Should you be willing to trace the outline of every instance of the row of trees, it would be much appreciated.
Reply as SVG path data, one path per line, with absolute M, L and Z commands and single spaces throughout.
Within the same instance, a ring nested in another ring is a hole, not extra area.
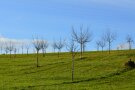
M 42 51 L 43 55 L 44 58 L 47 49 L 49 45 L 48 41 L 45 40 L 41 38 L 37 37 L 33 37 L 32 44 L 31 42 L 31 41 L 24 42 L 20 41 L 11 40 L 11 39 L 5 41 L 1 39 L 0 40 L 0 48 L 1 54 L 3 53 L 7 54 L 9 53 L 10 55 L 14 53 L 14 54 L 19 53 L 20 48 L 22 52 L 23 55 L 24 51 L 24 49 L 28 56 L 29 53 L 29 50 L 32 50 L 32 45 L 34 46 L 34 52 L 36 49 L 36 53 L 38 50 L 38 54 L 40 50 Z M 80 26 L 80 32 L 76 32 L 79 31 L 72 26 L 72 31 L 71 33 L 72 41 L 76 42 L 74 43 L 80 46 L 80 57 L 82 60 L 82 55 L 88 42 L 92 41 L 92 36 L 93 36 L 92 32 L 89 32 L 89 28 L 85 28 L 82 26 Z M 108 47 L 109 54 L 111 49 L 112 43 L 116 40 L 117 36 L 116 33 L 114 33 L 108 30 L 108 31 L 103 34 L 100 38 L 100 39 L 96 41 L 96 45 L 98 52 L 101 47 L 102 52 L 107 45 Z M 57 48 L 58 54 L 58 58 L 59 56 L 60 51 L 61 53 L 62 48 L 67 46 L 66 41 L 60 38 L 60 39 L 56 41 L 54 40 L 52 44 L 53 45 L 51 45 L 54 50 L 54 53 Z M 132 48 L 133 40 L 133 38 L 129 35 L 128 34 L 125 40 L 128 44 L 129 50 L 133 49 Z M 120 45 L 118 49 L 122 48 L 123 46 L 124 45 Z
M 80 59 L 82 59 L 83 55 L 83 53 L 88 42 L 92 41 L 92 36 L 93 36 L 92 32 L 89 32 L 89 27 L 85 28 L 82 26 L 80 26 L 79 30 L 81 32 L 77 32 L 78 30 L 73 27 L 72 25 L 72 30 L 71 35 L 70 42 L 66 42 L 66 41 L 60 38 L 59 40 L 55 41 L 53 41 L 52 45 L 51 45 L 55 52 L 56 48 L 58 52 L 58 57 L 60 57 L 60 53 L 63 47 L 67 47 L 65 48 L 71 53 L 72 61 L 72 82 L 74 79 L 74 60 L 76 55 L 79 50 L 80 52 Z M 29 41 L 29 43 L 20 42 L 12 40 L 8 40 L 4 41 L 0 40 L 0 49 L 2 54 L 4 50 L 6 54 L 10 53 L 10 59 L 13 52 L 16 56 L 16 54 L 20 47 L 22 51 L 22 55 L 24 53 L 24 49 L 26 49 L 27 54 L 27 56 L 31 47 L 33 45 L 35 51 L 36 49 L 37 59 L 36 57 L 37 65 L 35 66 L 39 67 L 39 52 L 42 51 L 43 55 L 44 58 L 47 49 L 49 45 L 48 41 L 45 40 L 41 38 L 37 37 L 33 37 L 32 42 Z M 107 32 L 102 35 L 100 39 L 96 41 L 97 50 L 99 51 L 99 48 L 101 48 L 103 53 L 104 48 L 108 45 L 108 50 L 110 55 L 110 53 L 112 44 L 116 39 L 116 33 L 114 33 L 108 30 Z M 129 45 L 129 49 L 131 50 L 132 48 L 133 38 L 129 35 L 128 34 L 125 40 Z

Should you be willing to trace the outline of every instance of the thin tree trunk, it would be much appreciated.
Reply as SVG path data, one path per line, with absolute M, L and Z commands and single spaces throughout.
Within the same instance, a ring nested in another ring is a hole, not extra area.
M 38 62 L 38 57 L 39 51 L 37 51 L 37 67 L 39 67 Z
M 23 53 L 23 47 L 22 49 L 22 55 Z
M 74 56 L 72 52 L 72 81 L 74 81 Z
M 14 58 L 16 58 L 16 52 L 14 52 Z
M 42 51 L 43 55 L 43 57 L 45 57 L 45 53 L 43 49 Z
M 60 56 L 60 50 L 58 50 L 58 59 Z
M 28 57 L 28 53 L 29 53 L 27 48 L 27 55 Z
M 109 41 L 109 53 L 110 55 L 110 50 L 111 48 L 110 49 L 111 45 L 110 47 L 111 43 Z
M 10 60 L 11 58 L 11 50 L 10 52 Z
M 131 43 L 129 41 L 129 50 L 131 50 Z
M 82 44 L 80 44 L 81 46 L 80 45 L 81 49 L 81 54 L 80 58 L 82 59 Z

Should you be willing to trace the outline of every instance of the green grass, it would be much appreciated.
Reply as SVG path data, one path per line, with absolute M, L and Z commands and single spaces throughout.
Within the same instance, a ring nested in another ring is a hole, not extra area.
M 133 51 L 112 51 L 110 55 L 106 52 L 85 52 L 83 55 L 83 60 L 79 60 L 79 52 L 77 55 L 75 61 L 75 75 L 74 73 L 75 79 L 73 83 L 71 80 L 71 68 L 72 64 L 71 55 L 68 53 L 62 53 L 60 54 L 60 58 L 57 57 L 57 53 L 52 53 L 48 54 L 47 53 L 45 57 L 42 57 L 42 54 L 40 55 L 39 60 L 40 67 L 36 68 L 36 55 L 32 54 L 27 56 L 28 55 L 17 55 L 15 59 L 13 55 L 12 56 L 11 60 L 9 55 L 1 55 L 0 58 L 0 90 L 135 90 L 135 69 L 125 69 L 124 65 L 129 59 L 130 58 L 135 61 L 135 50 L 131 50 Z

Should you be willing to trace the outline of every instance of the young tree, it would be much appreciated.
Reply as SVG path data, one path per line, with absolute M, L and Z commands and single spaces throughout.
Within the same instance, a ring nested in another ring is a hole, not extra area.
M 17 49 L 18 48 L 15 48 L 13 49 L 14 53 L 14 57 L 16 57 Z
M 0 50 L 2 55 L 3 51 L 2 53 L 3 50 L 3 44 L 4 43 L 0 42 Z
M 54 41 L 53 40 L 52 47 L 54 51 L 55 54 L 55 49 L 57 48 L 56 41 Z
M 24 46 L 24 42 L 21 43 L 22 55 L 24 52 L 23 53 Z
M 42 46 L 41 49 L 42 47 L 43 57 L 44 57 L 46 52 L 46 48 L 47 49 L 49 44 L 48 43 L 47 41 L 43 40 L 41 42 Z
M 27 51 L 27 56 L 29 54 L 30 44 L 26 44 L 25 47 Z
M 129 45 L 129 50 L 133 49 L 132 48 L 132 43 L 134 42 L 132 37 L 129 35 L 127 35 L 126 40 L 126 41 Z
M 116 34 L 111 32 L 109 29 L 103 36 L 103 38 L 108 44 L 109 49 L 109 53 L 110 55 L 111 45 L 114 40 L 116 40 Z
M 5 52 L 6 56 L 7 55 L 9 51 L 8 50 L 7 44 L 4 48 Z
M 106 45 L 105 41 L 106 40 L 102 39 L 99 41 L 99 45 L 102 49 L 102 53 L 103 51 L 103 50 Z
M 77 51 L 77 46 L 75 44 L 73 40 L 68 44 L 65 46 L 67 46 L 67 50 L 71 53 L 72 57 L 72 71 L 71 78 L 72 76 L 72 81 L 74 81 L 74 59 L 76 55 L 78 50 Z
M 39 52 L 42 48 L 42 40 L 41 40 L 37 37 L 38 38 L 33 38 L 33 45 L 36 51 L 37 55 L 37 67 L 39 67 L 39 63 L 38 60 L 39 56 Z
M 62 48 L 64 47 L 65 43 L 64 42 L 66 41 L 62 40 L 61 41 L 61 37 L 60 39 L 57 43 L 56 41 L 56 47 L 58 50 L 58 56 L 59 58 L 59 53 L 60 53 Z
M 96 41 L 97 52 L 98 50 L 99 52 L 100 43 L 99 39 L 98 41 Z
M 85 44 L 86 46 L 86 43 L 90 42 L 92 37 L 92 33 L 89 33 L 89 29 L 88 27 L 85 31 L 83 28 L 83 26 L 80 26 L 80 33 L 75 32 L 75 30 L 73 26 L 72 27 L 72 34 L 73 40 L 80 44 L 81 54 L 81 60 L 82 58 L 83 48 Z
M 7 41 L 6 48 L 8 52 L 9 50 L 10 56 L 11 59 L 11 53 L 14 49 L 14 43 L 12 41 L 9 41 L 8 43 Z

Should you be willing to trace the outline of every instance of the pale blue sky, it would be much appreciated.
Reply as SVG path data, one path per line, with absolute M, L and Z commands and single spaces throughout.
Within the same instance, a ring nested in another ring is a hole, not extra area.
M 95 49 L 95 40 L 97 40 L 107 28 L 110 28 L 112 31 L 117 32 L 118 38 L 114 45 L 115 48 L 119 43 L 123 43 L 125 42 L 125 38 L 127 34 L 131 34 L 133 37 L 135 34 L 135 1 L 133 0 L 0 0 L 0 34 L 5 37 L 9 38 L 20 39 L 32 39 L 32 35 L 38 35 L 43 37 L 49 41 L 52 41 L 55 37 L 56 41 L 59 37 L 65 38 L 69 38 L 71 30 L 71 26 L 73 25 L 76 27 L 78 27 L 83 24 L 86 28 L 88 25 L 90 29 L 93 33 L 93 40 L 92 42 L 88 44 L 89 49 Z

